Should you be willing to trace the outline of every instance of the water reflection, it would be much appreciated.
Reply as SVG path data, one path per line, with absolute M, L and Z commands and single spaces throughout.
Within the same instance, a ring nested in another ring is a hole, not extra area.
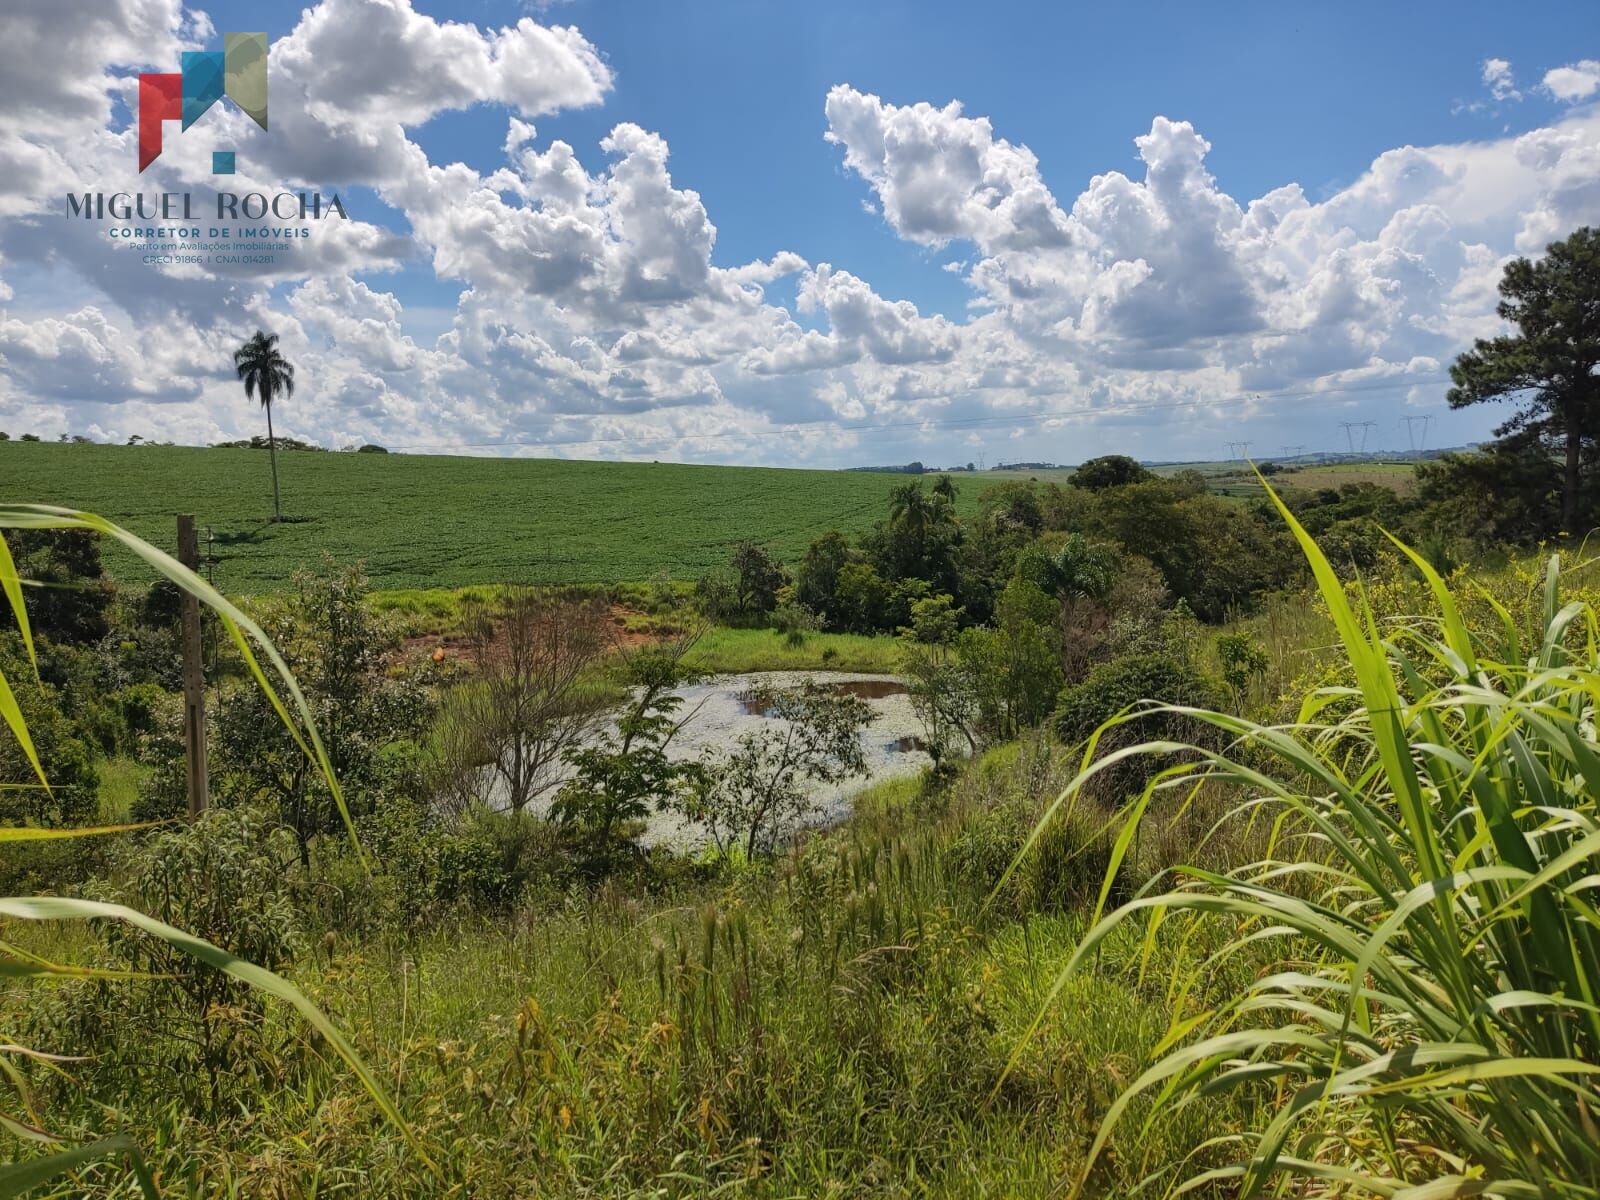
M 823 681 L 828 690 L 838 694 L 850 694 L 871 702 L 909 694 L 904 681 L 890 677 L 866 677 Z M 771 715 L 771 706 L 759 690 L 752 688 L 741 692 L 737 698 L 741 713 L 747 715 L 766 717 Z M 911 739 L 918 744 L 898 747 L 902 750 L 912 749 L 925 750 L 919 739 Z M 898 740 L 905 743 L 908 739 L 902 738 Z

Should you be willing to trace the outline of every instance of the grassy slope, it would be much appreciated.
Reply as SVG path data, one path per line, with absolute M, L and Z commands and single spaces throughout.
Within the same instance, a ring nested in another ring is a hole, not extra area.
M 0 500 L 54 503 L 97 511 L 161 546 L 172 544 L 174 514 L 182 507 L 215 530 L 216 582 L 241 594 L 278 589 L 297 566 L 315 563 L 324 549 L 340 560 L 364 559 L 375 588 L 449 587 L 519 578 L 542 582 L 611 582 L 646 579 L 661 571 L 688 579 L 725 560 L 730 546 L 742 539 L 758 540 L 792 563 L 823 530 L 860 534 L 884 514 L 887 494 L 905 475 L 639 463 L 293 452 L 278 455 L 286 524 L 269 524 L 270 480 L 267 458 L 261 451 L 0 442 Z M 959 507 L 970 512 L 987 480 L 963 479 Z M 130 562 L 113 560 L 114 571 L 136 576 Z
M 1020 845 L 1023 816 L 1061 785 L 1068 766 L 1013 743 L 972 764 L 942 803 L 928 803 L 916 780 L 889 781 L 862 797 L 852 821 L 766 872 L 678 885 L 662 896 L 606 892 L 586 902 L 548 905 L 527 920 L 462 918 L 410 937 L 343 927 L 324 941 L 315 916 L 293 976 L 338 1017 L 397 1100 L 442 1173 L 433 1178 L 393 1129 L 378 1122 L 352 1076 L 306 1048 L 303 1027 L 281 1006 L 268 1007 L 266 1042 L 284 1076 L 268 1079 L 249 1111 L 186 1120 L 182 1106 L 91 1061 L 73 1067 L 52 1111 L 99 1129 L 98 1094 L 117 1096 L 120 1117 L 170 1186 L 197 1194 L 304 1195 L 349 1187 L 362 1196 L 741 1197 L 1002 1197 L 1046 1195 L 1076 1169 L 1106 1103 L 1166 1031 L 1162 986 L 1201 947 L 1158 938 L 1143 972 L 1138 934 L 1113 938 L 1094 973 L 1071 981 L 1034 1037 L 1025 1036 L 1052 981 L 1086 927 L 1082 910 L 1039 911 L 1010 889 L 990 899 L 998 872 Z M 1125 1195 L 1149 1165 L 1179 1161 L 1205 1136 L 1240 1126 L 1246 1113 L 1226 1098 L 1129 1142 L 1097 1176 L 1090 1195 Z M 20 929 L 29 950 L 73 962 L 95 953 L 84 926 L 68 923 Z M 0 980 L 0 999 L 29 1000 L 32 1020 L 56 1019 L 44 987 Z M 1211 976 L 1222 993 L 1242 987 L 1250 965 L 1229 962 Z M 119 1172 L 102 1167 L 82 1194 L 110 1196 Z M 350 883 L 364 911 L 372 894 Z

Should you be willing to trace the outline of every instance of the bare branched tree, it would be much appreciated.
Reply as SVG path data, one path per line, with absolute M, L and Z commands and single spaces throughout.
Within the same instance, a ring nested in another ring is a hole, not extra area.
M 612 646 L 611 628 L 602 603 L 561 597 L 530 586 L 514 585 L 493 605 L 476 605 L 466 616 L 475 675 L 449 693 L 438 731 L 439 797 L 459 810 L 492 794 L 497 803 L 519 813 L 558 782 L 563 757 L 595 729 L 606 706 L 606 695 L 591 669 Z

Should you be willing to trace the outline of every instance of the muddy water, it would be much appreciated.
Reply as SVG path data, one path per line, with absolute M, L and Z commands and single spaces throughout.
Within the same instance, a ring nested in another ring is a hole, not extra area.
M 855 676 L 835 678 L 824 672 L 784 672 L 764 675 L 718 677 L 710 682 L 717 684 L 718 680 L 747 679 L 755 681 L 750 690 L 741 693 L 738 698 L 742 713 L 767 718 L 771 714 L 758 689 L 759 685 L 788 687 L 807 680 L 823 684 L 834 693 L 851 695 L 870 701 L 878 701 L 908 694 L 907 686 L 902 680 L 891 676 Z M 781 678 L 791 682 L 775 683 Z M 882 725 L 882 715 L 875 724 Z
M 759 702 L 756 694 L 761 687 L 791 687 L 811 681 L 866 700 L 875 718 L 861 736 L 868 774 L 839 785 L 814 786 L 813 795 L 820 807 L 819 820 L 825 823 L 847 815 L 853 797 L 868 785 L 889 778 L 917 774 L 932 764 L 922 740 L 923 728 L 914 713 L 903 680 L 892 676 L 820 672 L 777 672 L 715 676 L 677 690 L 684 701 L 678 712 L 684 723 L 668 749 L 672 759 L 719 758 L 733 752 L 744 733 L 780 724 Z M 651 816 L 643 841 L 691 848 L 705 842 L 704 831 L 670 813 Z M 553 798 L 555 786 L 545 794 Z

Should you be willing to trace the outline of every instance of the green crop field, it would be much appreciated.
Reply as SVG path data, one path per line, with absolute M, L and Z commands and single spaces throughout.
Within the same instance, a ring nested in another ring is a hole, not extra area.
M 317 564 L 324 550 L 345 561 L 361 559 L 377 589 L 448 587 L 511 580 L 600 583 L 647 579 L 661 572 L 690 579 L 726 559 L 730 546 L 745 538 L 759 542 L 793 563 L 813 538 L 830 528 L 857 535 L 885 514 L 888 493 L 905 475 L 668 464 L 302 452 L 279 452 L 285 523 L 272 524 L 268 455 L 258 450 L 0 442 L 0 500 L 50 503 L 96 511 L 162 547 L 174 544 L 174 514 L 186 511 L 211 530 L 216 584 L 246 594 L 280 589 L 298 566 Z M 991 479 L 959 478 L 961 511 L 975 511 L 978 495 Z M 123 577 L 142 577 L 130 558 L 112 555 L 111 568 Z

